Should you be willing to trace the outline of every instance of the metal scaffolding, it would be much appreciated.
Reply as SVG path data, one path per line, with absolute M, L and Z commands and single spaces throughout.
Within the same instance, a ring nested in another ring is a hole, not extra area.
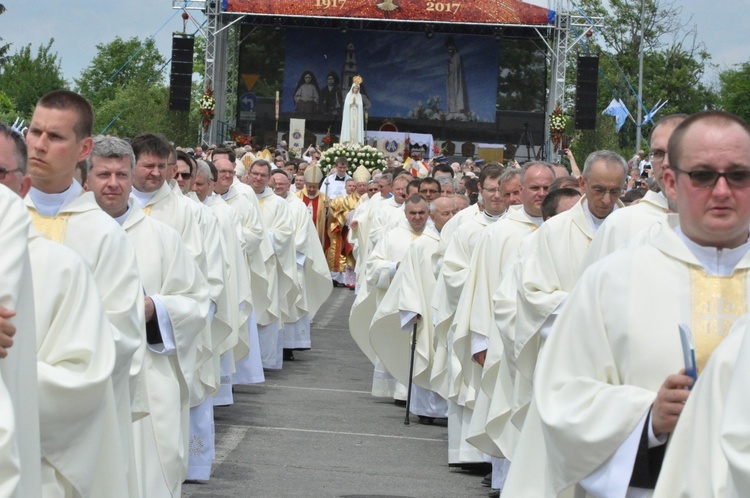
M 202 131 L 202 144 L 218 143 L 229 138 L 228 131 L 236 120 L 236 107 L 238 79 L 237 70 L 240 32 L 238 23 L 245 15 L 241 14 L 221 13 L 221 0 L 172 0 L 174 9 L 203 11 L 208 19 L 205 30 L 206 44 L 205 85 L 211 85 L 216 102 L 215 115 L 208 129 Z M 549 131 L 549 116 L 559 104 L 563 111 L 567 109 L 566 86 L 567 55 L 594 27 L 601 27 L 601 18 L 588 17 L 570 0 L 555 0 L 555 26 L 523 26 L 533 29 L 547 48 L 547 59 L 549 70 L 549 81 L 546 108 L 544 139 L 544 159 L 555 162 L 559 161 L 559 157 L 553 147 Z M 319 24 L 330 28 L 333 23 L 346 21 L 350 28 L 373 28 L 371 24 L 376 23 L 381 28 L 396 28 L 393 22 L 356 19 L 320 19 L 268 16 L 253 16 L 253 23 L 258 24 L 278 25 Z M 463 28 L 481 34 L 490 34 L 501 26 L 489 25 L 467 25 Z M 400 30 L 424 30 L 424 22 L 397 22 Z M 440 28 L 449 31 L 460 28 L 456 25 L 445 25 Z M 506 29 L 522 28 L 520 26 L 505 26 Z

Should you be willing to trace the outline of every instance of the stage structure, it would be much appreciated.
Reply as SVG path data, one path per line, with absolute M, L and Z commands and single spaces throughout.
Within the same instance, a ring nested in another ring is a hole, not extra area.
M 567 54 L 598 22 L 569 7 L 567 0 L 555 0 L 551 10 L 517 0 L 463 0 L 451 1 L 397 0 L 232 0 L 185 1 L 173 0 L 174 9 L 201 10 L 207 15 L 205 81 L 212 86 L 216 100 L 215 117 L 201 139 L 205 143 L 219 143 L 229 139 L 229 129 L 276 138 L 278 132 L 287 131 L 290 118 L 305 118 L 307 129 L 319 134 L 339 135 L 339 109 L 355 75 L 365 76 L 363 91 L 369 131 L 396 129 L 403 132 L 430 133 L 445 140 L 519 144 L 519 136 L 529 136 L 546 160 L 558 160 L 549 138 L 549 116 L 557 105 L 566 108 L 565 77 Z M 262 73 L 257 67 L 260 52 L 278 64 Z M 509 58 L 513 54 L 527 66 L 519 70 Z M 267 55 L 257 43 L 264 43 L 275 53 Z

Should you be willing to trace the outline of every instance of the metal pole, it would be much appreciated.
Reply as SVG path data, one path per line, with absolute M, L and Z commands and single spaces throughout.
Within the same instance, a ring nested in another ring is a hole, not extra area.
M 641 0 L 641 13 L 640 17 L 641 31 L 639 46 L 639 65 L 638 88 L 638 107 L 636 129 L 636 153 L 640 150 L 641 136 L 642 110 L 643 67 L 644 49 L 645 27 L 644 19 L 645 17 L 645 0 Z
M 410 357 L 410 362 L 409 377 L 407 394 L 406 411 L 405 416 L 404 425 L 410 425 L 410 411 L 411 395 L 413 379 L 414 359 L 417 337 L 417 329 L 418 323 L 415 316 L 412 334 L 411 348 Z

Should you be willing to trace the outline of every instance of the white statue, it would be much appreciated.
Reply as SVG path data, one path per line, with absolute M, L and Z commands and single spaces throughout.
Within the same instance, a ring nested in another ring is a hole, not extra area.
M 340 135 L 340 143 L 351 143 L 364 144 L 365 135 L 364 130 L 364 111 L 363 98 L 360 92 L 360 85 L 362 82 L 362 78 L 358 76 L 353 79 L 354 81 L 350 90 L 347 94 L 344 102 L 342 120 L 342 127 Z

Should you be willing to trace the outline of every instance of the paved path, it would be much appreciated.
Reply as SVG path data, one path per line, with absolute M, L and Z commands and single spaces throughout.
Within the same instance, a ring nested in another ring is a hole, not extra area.
M 182 497 L 279 497 L 296 496 L 358 498 L 391 497 L 486 497 L 488 489 L 481 486 L 480 477 L 447 467 L 447 428 L 443 426 L 426 426 L 418 424 L 414 416 L 410 426 L 404 426 L 404 408 L 395 406 L 393 402 L 370 396 L 372 365 L 356 346 L 348 333 L 348 314 L 354 298 L 352 290 L 336 287 L 324 309 L 319 313 L 312 331 L 313 350 L 295 353 L 296 361 L 286 362 L 282 371 L 266 371 L 266 383 L 262 385 L 238 386 L 235 390 L 233 406 L 215 409 L 217 449 L 211 480 L 204 484 L 184 484 Z

